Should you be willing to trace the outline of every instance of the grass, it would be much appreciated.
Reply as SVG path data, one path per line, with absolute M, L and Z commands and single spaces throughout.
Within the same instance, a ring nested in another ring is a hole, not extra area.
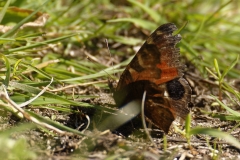
M 8 0 L 1 2 L 0 22 L 2 28 L 0 32 L 0 48 L 1 66 L 0 75 L 1 84 L 7 86 L 7 91 L 11 99 L 18 105 L 30 100 L 48 85 L 53 77 L 53 81 L 46 91 L 23 109 L 24 114 L 20 115 L 5 99 L 0 102 L 2 123 L 8 123 L 10 113 L 31 121 L 27 116 L 35 119 L 40 122 L 37 126 L 50 135 L 48 130 L 42 129 L 48 125 L 53 126 L 56 131 L 82 135 L 82 133 L 55 121 L 53 117 L 42 114 L 45 112 L 36 113 L 36 109 L 48 109 L 64 116 L 75 113 L 83 114 L 77 110 L 73 110 L 71 106 L 79 106 L 89 108 L 95 108 L 112 113 L 114 109 L 107 107 L 102 104 L 95 104 L 87 101 L 99 95 L 88 89 L 110 92 L 107 83 L 108 78 L 118 79 L 119 75 L 135 53 L 135 46 L 141 45 L 148 35 L 160 25 L 169 22 L 174 22 L 178 27 L 183 38 L 179 45 L 182 57 L 186 57 L 186 62 L 189 62 L 196 67 L 198 76 L 207 79 L 212 76 L 218 81 L 219 89 L 213 100 L 225 109 L 223 113 L 204 113 L 213 117 L 228 121 L 233 121 L 239 123 L 239 113 L 230 107 L 239 104 L 240 95 L 238 90 L 229 84 L 234 80 L 239 80 L 240 73 L 238 56 L 240 51 L 239 42 L 240 33 L 239 20 L 239 2 L 231 0 L 193 1 L 165 1 L 157 2 L 153 0 L 147 1 L 136 1 L 132 0 L 124 1 L 120 4 L 106 0 L 100 1 L 94 0 L 76 1 L 44 1 L 28 0 L 20 1 Z M 11 135 L 17 132 L 19 127 L 26 131 L 33 128 L 26 124 L 3 127 L 4 133 L 0 134 L 1 144 L 14 144 L 3 153 L 8 152 L 7 160 L 16 157 L 23 159 L 36 159 L 35 152 L 29 148 L 24 138 L 12 141 Z M 235 141 L 228 132 L 203 128 L 190 128 L 189 123 L 186 138 L 199 134 L 204 134 L 221 138 L 239 148 L 239 139 Z M 29 153 L 29 157 L 20 154 L 15 148 L 23 147 Z M 43 21 L 33 22 L 40 16 L 47 19 L 46 25 Z M 109 51 L 104 40 L 108 40 Z M 222 103 L 221 100 L 227 100 L 227 104 Z M 0 95 L 4 95 L 3 88 Z M 47 13 L 49 18 L 42 14 Z M 0 150 L 6 147 L 1 145 Z M 69 86 L 68 90 L 63 88 Z M 16 6 L 15 10 L 12 6 Z

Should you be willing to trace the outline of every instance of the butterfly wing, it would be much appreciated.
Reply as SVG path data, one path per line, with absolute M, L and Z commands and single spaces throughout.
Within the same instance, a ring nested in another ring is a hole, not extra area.
M 179 62 L 179 49 L 174 46 L 181 40 L 181 35 L 172 35 L 177 28 L 173 23 L 167 23 L 156 29 L 149 37 L 126 68 L 121 76 L 117 87 L 113 96 L 118 106 L 121 106 L 135 99 L 142 99 L 143 92 L 147 91 L 145 102 L 145 113 L 147 120 L 153 123 L 153 124 L 167 133 L 172 122 L 175 118 L 177 116 L 184 118 L 189 112 L 187 105 L 191 97 L 191 89 L 185 79 L 182 78 L 182 70 L 185 66 Z
M 175 46 L 181 39 L 181 35 L 171 35 L 178 28 L 172 23 L 168 23 L 163 25 L 162 25 L 153 32 L 142 46 L 135 56 L 126 68 L 123 73 L 118 83 L 117 90 L 123 88 L 130 83 L 142 80 L 146 80 L 152 82 L 156 84 L 161 84 L 165 82 L 169 81 L 177 77 L 183 76 L 181 71 L 183 67 L 179 62 L 179 48 L 175 48 Z
M 166 133 L 168 133 L 169 128 L 174 120 L 175 120 L 176 116 L 180 117 L 184 120 L 188 113 L 189 113 L 188 104 L 191 99 L 191 89 L 186 80 L 182 78 L 177 78 L 162 84 L 158 85 L 152 84 L 151 88 L 147 91 L 147 96 L 145 102 L 145 115 L 147 118 L 147 120 L 156 126 L 161 129 Z M 158 92 L 153 93 L 148 91 L 153 90 L 153 88 L 157 88 Z M 164 95 L 160 94 L 156 94 L 162 92 L 164 92 Z

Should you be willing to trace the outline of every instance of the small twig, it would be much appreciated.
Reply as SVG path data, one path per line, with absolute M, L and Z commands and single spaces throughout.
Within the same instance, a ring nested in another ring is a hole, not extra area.
M 42 63 L 34 66 L 35 67 L 39 69 L 43 68 L 49 65 L 50 64 L 52 64 L 60 62 L 60 60 L 58 59 L 54 59 L 56 60 L 50 60 Z M 21 73 L 24 74 L 28 74 L 34 71 L 32 70 L 34 69 L 29 69 Z
M 204 79 L 200 77 L 198 77 L 200 76 L 194 73 L 187 73 L 187 77 L 188 76 L 192 77 L 189 79 L 192 79 L 200 81 L 204 83 L 207 83 L 216 87 L 217 87 L 219 86 L 220 85 L 215 82 L 205 79 Z
M 88 115 L 85 115 L 86 118 L 88 122 L 87 125 L 81 132 L 84 133 L 85 130 L 87 130 L 90 124 L 90 119 Z M 79 130 L 83 125 L 84 127 L 84 123 L 81 124 L 75 129 Z M 75 122 L 75 126 L 76 124 L 78 122 Z
M 51 78 L 51 80 L 49 84 L 45 87 L 44 88 L 41 92 L 40 92 L 33 98 L 28 101 L 25 102 L 20 105 L 17 106 L 22 107 L 23 107 L 29 104 L 35 100 L 45 92 L 49 87 L 53 81 L 53 78 Z M 6 94 L 6 96 L 8 96 L 7 91 L 5 92 Z M 9 97 L 8 97 L 9 99 L 11 98 Z
M 180 160 L 184 160 L 186 158 L 187 154 L 186 150 L 181 156 L 179 159 Z
M 90 124 L 90 119 L 88 115 L 85 115 L 88 122 L 86 127 L 80 132 L 84 133 L 85 131 L 86 130 L 87 130 Z

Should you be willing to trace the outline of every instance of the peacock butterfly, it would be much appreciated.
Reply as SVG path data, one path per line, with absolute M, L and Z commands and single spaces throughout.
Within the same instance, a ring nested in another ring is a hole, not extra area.
M 146 91 L 145 108 L 144 110 L 146 119 L 148 121 L 166 133 L 168 133 L 170 126 L 177 116 L 184 119 L 189 112 L 188 104 L 191 100 L 191 89 L 187 81 L 183 77 L 183 70 L 185 66 L 179 62 L 180 49 L 175 47 L 180 41 L 182 37 L 178 34 L 173 36 L 173 32 L 178 28 L 172 23 L 168 23 L 160 26 L 150 35 L 132 60 L 127 66 L 122 74 L 113 94 L 116 104 L 120 107 L 133 100 L 142 100 L 143 92 Z

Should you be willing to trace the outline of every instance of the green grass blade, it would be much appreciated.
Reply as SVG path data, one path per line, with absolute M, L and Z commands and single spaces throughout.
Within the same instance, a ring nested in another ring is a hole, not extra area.
M 214 20 L 214 16 L 220 12 L 223 8 L 230 4 L 233 0 L 231 0 L 221 6 L 214 12 L 206 19 L 205 24 L 209 24 L 211 20 Z
M 144 20 L 135 18 L 117 18 L 119 19 L 109 20 L 106 22 L 111 23 L 124 22 L 128 22 L 133 23 L 137 26 L 139 26 L 145 29 L 149 30 L 153 30 L 157 28 L 157 25 L 156 24 L 149 21 Z
M 224 80 L 222 79 L 227 75 L 225 74 L 229 73 L 230 70 L 237 64 L 239 59 L 239 55 L 237 55 L 237 58 L 232 62 L 230 66 L 225 69 L 221 77 L 220 78 L 220 82 Z
M 221 114 L 213 113 L 209 115 L 214 118 L 218 118 L 222 121 L 240 121 L 240 116 L 231 115 L 227 115 Z
M 19 51 L 21 51 L 34 48 L 44 46 L 51 43 L 55 43 L 57 42 L 71 37 L 77 35 L 77 33 L 73 33 L 75 34 L 72 34 L 65 36 L 53 39 L 48 40 L 46 41 L 40 42 L 33 44 L 25 46 L 20 47 L 7 50 L 6 53 L 11 53 Z
M 190 133 L 191 135 L 204 134 L 219 138 L 226 140 L 228 143 L 240 149 L 240 142 L 235 138 L 229 134 L 215 129 L 203 128 L 193 128 L 195 129 L 191 129 Z
M 11 2 L 11 0 L 7 0 L 6 4 L 5 4 L 0 13 L 0 25 L 1 23 L 3 18 L 7 10 L 7 9 L 9 6 Z
M 49 92 L 44 92 L 42 96 L 56 99 L 62 102 L 73 105 L 82 106 L 86 107 L 91 106 L 90 104 L 81 102 L 77 102 L 66 99 L 62 97 Z M 28 85 L 22 84 L 15 82 L 10 82 L 10 86 L 13 87 L 20 89 L 26 92 L 33 93 L 31 94 L 35 94 L 37 95 L 40 91 L 41 93 L 41 90 L 34 87 Z
M 159 23 L 161 20 L 162 19 L 160 14 L 152 9 L 148 7 L 145 5 L 144 5 L 138 1 L 134 0 L 127 0 L 134 5 L 135 5 L 140 8 L 144 10 L 147 14 L 149 14 L 152 19 L 157 23 Z
M 214 65 L 216 73 L 217 71 L 218 79 L 220 79 L 221 75 L 221 73 L 219 67 L 218 62 L 215 58 L 214 60 Z M 220 80 L 219 82 L 221 83 Z
M 131 45 L 136 45 L 144 41 L 141 40 L 136 38 L 130 37 L 119 36 L 113 35 L 108 35 L 109 38 L 113 39 L 117 42 L 124 44 Z
M 173 32 L 173 35 L 181 34 L 179 33 L 187 26 L 188 22 L 187 20 L 179 29 Z
M 3 82 L 6 87 L 8 87 L 10 80 L 11 71 L 11 67 L 9 62 L 6 56 L 2 54 L 0 54 L 0 57 L 4 60 L 6 68 L 6 72 L 4 82 Z
M 19 61 L 18 59 L 14 65 L 13 70 L 13 76 L 16 74 L 19 63 L 23 60 L 22 59 L 19 59 Z
M 183 38 L 180 43 L 192 56 L 193 58 L 194 56 L 194 58 L 198 56 L 198 55 L 197 51 L 192 48 L 188 43 L 189 42 L 186 42 Z
M 78 81 L 90 79 L 97 78 L 104 76 L 108 76 L 108 74 L 112 74 L 116 73 L 121 72 L 124 70 L 122 69 L 117 69 L 109 71 L 104 70 L 106 71 L 101 71 L 95 74 L 88 75 L 75 78 L 73 78 L 61 80 L 61 82 L 74 82 L 76 83 Z
M 217 98 L 214 96 L 212 96 L 222 107 L 232 114 L 236 116 L 240 117 L 240 113 L 237 111 L 235 111 L 230 108 L 224 104 Z

